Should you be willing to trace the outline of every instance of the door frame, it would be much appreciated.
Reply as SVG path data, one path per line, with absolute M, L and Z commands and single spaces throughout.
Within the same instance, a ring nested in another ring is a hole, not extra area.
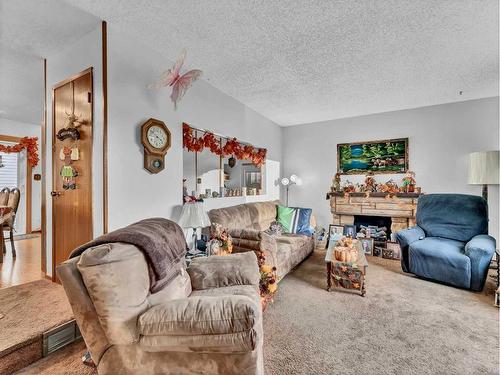
M 25 196 L 26 194 L 25 210 L 26 214 L 25 221 L 25 228 L 26 234 L 32 234 L 32 168 L 26 159 L 26 191 Z M 0 135 L 0 141 L 18 143 L 21 141 L 22 137 L 13 136 L 5 135 Z
M 51 136 L 52 140 L 51 160 L 53 160 L 55 145 L 55 109 L 55 90 L 89 73 L 91 74 L 91 90 L 92 94 L 91 107 L 91 117 L 92 129 L 94 125 L 94 85 L 93 81 L 94 77 L 93 71 L 93 67 L 90 67 L 57 83 L 52 88 L 52 104 L 51 102 L 52 114 Z M 52 254 L 52 281 L 57 283 L 56 270 L 56 264 L 55 245 L 54 247 L 55 239 L 54 210 L 54 201 L 52 197 L 51 202 L 52 211 L 51 218 Z M 89 175 L 93 176 L 92 170 L 93 158 L 93 150 L 94 132 L 92 132 L 92 145 L 90 155 L 91 161 Z M 50 174 L 52 190 L 54 190 L 54 164 L 52 161 L 51 176 Z M 91 221 L 92 233 L 93 231 L 93 207 L 91 207 Z M 91 177 L 91 192 L 93 189 L 93 182 Z

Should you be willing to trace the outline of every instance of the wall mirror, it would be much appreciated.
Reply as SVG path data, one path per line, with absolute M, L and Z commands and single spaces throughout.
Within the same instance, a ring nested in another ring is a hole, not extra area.
M 265 162 L 266 150 L 238 140 L 224 136 L 214 134 L 208 131 L 194 128 L 184 123 L 183 129 L 184 136 L 183 167 L 184 201 L 193 197 L 206 199 L 210 198 L 229 197 L 265 194 L 263 179 L 263 167 Z

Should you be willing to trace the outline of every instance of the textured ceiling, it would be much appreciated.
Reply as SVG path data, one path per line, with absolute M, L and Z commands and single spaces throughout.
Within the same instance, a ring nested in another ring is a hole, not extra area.
M 138 0 L 125 2 L 118 0 L 66 0 L 71 3 L 109 22 L 111 27 L 122 29 L 134 34 L 171 60 L 175 59 L 184 46 L 188 49 L 188 67 L 202 68 L 205 77 L 211 84 L 279 124 L 290 125 L 498 95 L 498 0 L 392 0 L 376 1 L 232 0 L 189 1 L 185 0 Z
M 40 98 L 41 74 L 37 81 L 33 69 L 38 69 L 41 57 L 50 55 L 94 28 L 101 18 L 107 20 L 110 27 L 125 30 L 160 52 L 169 60 L 174 60 L 184 46 L 188 51 L 187 68 L 200 68 L 211 84 L 279 124 L 290 125 L 498 95 L 498 0 L 386 0 L 382 1 L 224 0 L 139 0 L 131 1 L 109 0 L 0 0 L 0 111 L 6 111 L 1 116 L 38 123 L 41 116 Z
M 100 21 L 94 16 L 59 0 L 0 0 L 0 116 L 13 120 L 35 124 L 40 124 L 42 120 L 43 106 L 43 58 L 57 53 L 60 49 L 76 40 L 96 27 Z

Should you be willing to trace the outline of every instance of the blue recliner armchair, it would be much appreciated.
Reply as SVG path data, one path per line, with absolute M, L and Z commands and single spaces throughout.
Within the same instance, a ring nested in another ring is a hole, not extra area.
M 481 197 L 477 196 L 457 194 L 429 194 L 419 198 L 416 218 L 417 226 L 396 233 L 396 237 L 402 251 L 401 263 L 403 271 L 408 272 L 427 279 L 431 279 L 458 287 L 479 291 L 483 289 L 491 260 L 495 251 L 496 242 L 494 238 L 488 235 L 488 210 L 486 201 Z

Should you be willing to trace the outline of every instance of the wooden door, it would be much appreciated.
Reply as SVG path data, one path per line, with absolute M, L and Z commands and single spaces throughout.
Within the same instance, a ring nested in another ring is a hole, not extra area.
M 69 255 L 73 249 L 91 240 L 93 236 L 92 215 L 92 154 L 93 106 L 92 67 L 85 71 L 55 86 L 53 90 L 53 122 L 52 151 L 53 169 L 52 174 L 53 190 L 51 194 L 52 199 L 53 247 L 53 280 L 58 281 L 55 270 L 56 266 L 68 259 Z M 77 127 L 80 137 L 76 140 L 69 138 L 60 141 L 56 136 L 60 130 L 68 127 L 68 116 L 73 112 L 78 118 Z M 61 175 L 62 167 L 70 165 L 78 174 L 72 179 L 75 186 L 71 186 Z M 72 149 L 78 148 L 78 160 L 69 160 L 76 159 L 73 155 L 62 160 L 61 149 L 65 147 Z

